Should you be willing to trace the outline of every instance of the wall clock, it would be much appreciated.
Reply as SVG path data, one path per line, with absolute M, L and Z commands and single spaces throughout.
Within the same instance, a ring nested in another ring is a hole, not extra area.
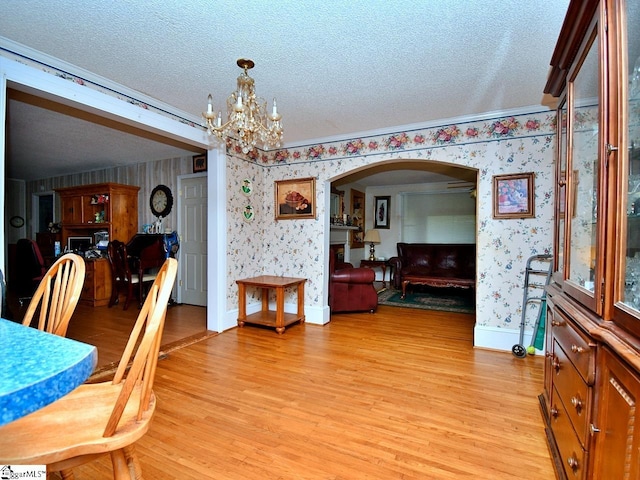
M 9 221 L 11 226 L 16 228 L 20 228 L 24 226 L 24 221 L 23 217 L 19 216 L 12 216 Z
M 173 204 L 173 198 L 170 188 L 164 185 L 157 185 L 152 191 L 150 198 L 150 207 L 153 214 L 157 217 L 161 217 L 165 218 L 171 211 Z

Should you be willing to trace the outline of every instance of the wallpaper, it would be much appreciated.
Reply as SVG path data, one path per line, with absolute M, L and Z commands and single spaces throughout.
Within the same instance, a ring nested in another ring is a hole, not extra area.
M 309 279 L 305 288 L 305 308 L 326 309 L 327 280 L 324 276 L 327 254 L 325 246 L 329 232 L 329 222 L 324 199 L 330 181 L 346 173 L 385 162 L 408 160 L 442 162 L 472 168 L 478 170 L 476 326 L 514 330 L 518 328 L 522 309 L 523 273 L 527 259 L 532 255 L 551 252 L 553 223 L 553 162 L 555 143 L 555 112 L 542 112 L 529 114 L 498 116 L 481 120 L 441 125 L 266 152 L 253 151 L 245 158 L 234 145 L 227 145 L 227 312 L 237 310 L 237 279 L 262 274 L 302 277 Z M 535 219 L 493 219 L 492 179 L 494 175 L 526 172 L 535 173 Z M 274 180 L 314 177 L 316 181 L 316 219 L 275 220 L 274 203 Z M 145 109 L 154 108 L 130 96 L 121 95 L 96 83 L 25 57 L 2 52 L 2 56 L 13 57 L 18 62 L 29 64 L 79 85 L 98 90 Z M 171 179 L 136 171 L 125 173 L 124 177 L 103 179 L 126 183 L 132 176 L 145 187 L 149 181 L 170 183 Z M 167 115 L 183 123 L 198 127 L 177 115 Z M 290 291 L 287 302 L 293 302 Z M 83 179 L 94 183 L 99 179 Z M 44 188 L 56 188 L 55 183 Z M 242 189 L 250 184 L 249 192 Z
M 228 261 L 229 267 L 227 305 L 228 311 L 237 308 L 237 287 L 234 280 L 246 276 L 268 274 L 307 278 L 305 306 L 323 307 L 326 303 L 327 280 L 324 276 L 324 266 L 327 261 L 325 242 L 329 223 L 324 201 L 327 182 L 348 172 L 390 161 L 419 160 L 448 163 L 478 169 L 477 225 L 477 241 L 478 249 L 476 302 L 477 326 L 518 329 L 521 318 L 525 264 L 530 255 L 552 252 L 553 212 L 553 161 L 555 145 L 555 113 L 546 112 L 519 116 L 513 116 L 349 140 L 326 144 L 317 144 L 242 158 L 232 144 L 228 145 L 228 180 L 230 200 L 228 204 L 228 236 L 229 240 Z M 535 172 L 535 218 L 521 219 L 493 219 L 492 181 L 494 175 Z M 274 203 L 274 180 L 316 177 L 316 219 L 275 220 Z M 252 203 L 256 215 L 250 223 L 241 219 L 240 187 L 245 177 L 253 182 Z M 288 296 L 286 302 L 294 302 L 295 298 Z M 529 323 L 536 318 L 528 316 Z

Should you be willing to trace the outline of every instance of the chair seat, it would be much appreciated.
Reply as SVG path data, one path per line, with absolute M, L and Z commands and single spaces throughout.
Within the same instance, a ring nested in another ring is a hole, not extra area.
M 45 464 L 49 465 L 75 457 L 107 453 L 133 444 L 147 432 L 156 407 L 156 399 L 152 392 L 150 408 L 144 412 L 141 420 L 136 421 L 141 390 L 140 383 L 135 387 L 130 402 L 128 402 L 115 434 L 109 438 L 102 435 L 123 385 L 114 385 L 110 382 L 82 385 L 61 399 L 33 413 L 0 428 L 0 464 Z
M 144 274 L 142 279 L 143 283 L 152 282 L 156 279 L 156 274 Z M 139 277 L 135 275 L 132 275 L 131 282 L 131 284 L 138 284 L 139 282 Z M 124 279 L 121 279 L 118 277 L 116 277 L 116 280 L 125 282 L 128 280 Z

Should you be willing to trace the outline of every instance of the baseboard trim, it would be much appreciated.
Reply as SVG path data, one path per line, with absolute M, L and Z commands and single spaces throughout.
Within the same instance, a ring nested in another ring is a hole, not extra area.
M 476 325 L 474 328 L 474 346 L 476 347 L 504 351 L 511 351 L 513 346 L 519 344 L 520 331 L 515 329 L 507 329 L 492 327 L 480 326 Z M 526 347 L 531 344 L 532 332 L 525 331 L 522 344 Z M 536 355 L 544 354 L 544 350 L 536 350 Z

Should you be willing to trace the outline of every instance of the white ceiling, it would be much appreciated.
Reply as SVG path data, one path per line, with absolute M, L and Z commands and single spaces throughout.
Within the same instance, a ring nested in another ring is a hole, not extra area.
M 258 94 L 270 100 L 275 96 L 284 119 L 286 145 L 298 145 L 318 139 L 476 114 L 544 105 L 543 90 L 551 57 L 569 0 L 448 0 L 368 0 L 333 1 L 141 0 L 130 2 L 71 0 L 3 0 L 0 27 L 2 36 L 122 84 L 198 117 L 205 108 L 207 93 L 212 93 L 218 109 L 233 89 L 239 72 L 235 59 L 242 57 L 254 59 L 256 66 L 252 71 Z M 185 148 L 160 144 L 78 118 L 53 112 L 54 107 L 17 97 L 9 102 L 9 147 L 8 177 L 34 179 L 117 164 L 133 163 L 190 154 Z

